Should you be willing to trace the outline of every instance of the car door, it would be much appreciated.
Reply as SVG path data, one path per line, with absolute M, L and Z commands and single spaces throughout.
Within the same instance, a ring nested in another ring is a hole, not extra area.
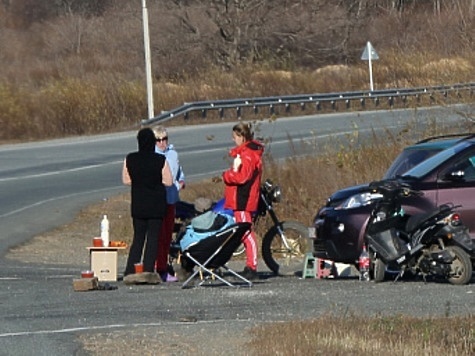
M 451 165 L 442 170 L 439 176 L 436 197 L 437 205 L 447 203 L 451 203 L 462 206 L 457 209 L 461 216 L 462 221 L 469 229 L 472 238 L 475 238 L 475 154 L 474 149 L 456 158 Z

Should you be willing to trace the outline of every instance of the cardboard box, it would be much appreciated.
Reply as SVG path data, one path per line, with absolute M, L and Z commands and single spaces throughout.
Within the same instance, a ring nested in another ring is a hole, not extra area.
M 86 278 L 74 279 L 73 282 L 73 287 L 75 291 L 82 291 L 97 290 L 99 285 L 97 276 L 92 278 Z
M 118 249 L 125 249 L 122 247 L 86 247 L 89 251 L 90 255 L 90 268 L 99 281 L 117 281 L 117 269 Z

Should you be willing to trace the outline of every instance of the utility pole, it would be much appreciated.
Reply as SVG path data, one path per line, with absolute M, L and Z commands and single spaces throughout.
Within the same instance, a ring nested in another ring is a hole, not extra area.
M 144 39 L 145 61 L 146 86 L 147 90 L 148 115 L 149 119 L 154 117 L 153 87 L 152 80 L 151 64 L 150 45 L 149 29 L 148 18 L 148 11 L 147 9 L 146 0 L 142 0 L 143 27 Z

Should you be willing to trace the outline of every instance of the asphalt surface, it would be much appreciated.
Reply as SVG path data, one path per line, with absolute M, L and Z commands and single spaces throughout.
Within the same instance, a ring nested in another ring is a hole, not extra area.
M 475 311 L 475 281 L 465 286 L 455 286 L 445 283 L 414 281 L 387 282 L 378 284 L 371 282 L 361 282 L 355 277 L 328 279 L 317 279 L 273 276 L 261 266 L 260 279 L 251 287 L 230 288 L 216 282 L 199 287 L 181 290 L 181 283 L 127 286 L 122 281 L 111 283 L 117 290 L 78 292 L 73 290 L 72 281 L 85 266 L 58 266 L 19 264 L 4 259 L 0 263 L 0 321 L 0 355 L 76 355 L 86 354 L 77 338 L 83 335 L 120 331 L 133 335 L 143 335 L 143 330 L 167 331 L 185 338 L 219 329 L 221 343 L 212 344 L 205 338 L 200 337 L 197 354 L 220 354 L 225 347 L 230 352 L 227 339 L 249 339 L 247 333 L 251 327 L 263 322 L 316 318 L 323 314 L 341 315 L 351 313 L 371 315 L 391 315 L 400 314 L 416 316 L 473 315 Z M 230 264 L 237 270 L 242 269 L 242 262 L 237 261 Z M 234 351 L 238 354 L 246 354 L 239 343 Z

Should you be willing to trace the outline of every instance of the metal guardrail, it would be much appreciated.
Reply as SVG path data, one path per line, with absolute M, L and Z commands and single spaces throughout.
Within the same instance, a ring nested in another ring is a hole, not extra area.
M 159 115 L 149 119 L 142 120 L 142 125 L 148 125 L 160 122 L 164 122 L 183 115 L 185 119 L 188 118 L 189 113 L 199 111 L 202 117 L 206 117 L 207 111 L 216 110 L 223 119 L 225 110 L 234 109 L 238 118 L 242 109 L 252 107 L 256 115 L 261 107 L 268 107 L 272 115 L 276 106 L 283 106 L 289 110 L 291 105 L 299 104 L 303 109 L 308 104 L 314 104 L 318 112 L 321 108 L 322 104 L 326 102 L 331 104 L 332 108 L 335 108 L 338 102 L 344 102 L 346 107 L 349 108 L 352 101 L 358 100 L 363 108 L 367 100 L 374 100 L 377 106 L 382 99 L 386 100 L 390 106 L 393 106 L 395 98 L 399 98 L 404 102 L 410 97 L 415 97 L 419 100 L 421 96 L 429 96 L 432 102 L 435 94 L 441 94 L 447 98 L 450 92 L 460 96 L 463 91 L 468 92 L 471 97 L 475 90 L 475 83 L 470 83 L 441 86 L 395 89 L 371 91 L 345 92 L 338 93 L 314 94 L 263 97 L 207 101 L 203 101 L 186 103 L 182 106 L 169 111 L 164 111 Z

